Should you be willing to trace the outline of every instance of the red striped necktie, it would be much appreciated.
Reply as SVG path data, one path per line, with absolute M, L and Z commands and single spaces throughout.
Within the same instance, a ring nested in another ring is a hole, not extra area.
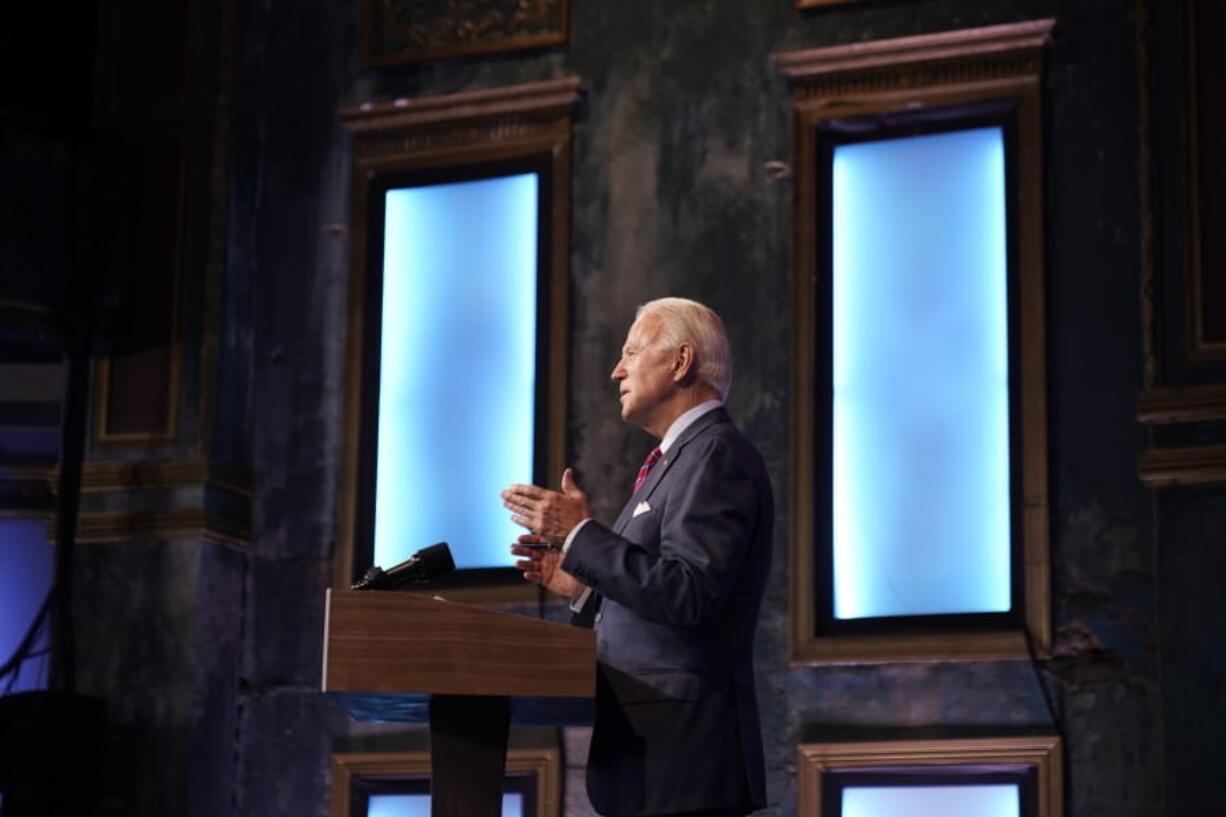
M 651 470 L 662 455 L 661 449 L 657 446 L 648 455 L 639 470 L 634 485 L 634 492 L 637 492 L 642 485 L 646 480 Z

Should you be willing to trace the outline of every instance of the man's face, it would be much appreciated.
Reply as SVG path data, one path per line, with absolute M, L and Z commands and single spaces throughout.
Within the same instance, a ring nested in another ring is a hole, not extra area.
M 674 375 L 675 350 L 668 348 L 660 342 L 660 316 L 648 313 L 636 320 L 629 330 L 620 359 L 611 372 L 611 378 L 618 383 L 622 418 L 651 432 L 666 400 L 675 393 L 676 385 Z

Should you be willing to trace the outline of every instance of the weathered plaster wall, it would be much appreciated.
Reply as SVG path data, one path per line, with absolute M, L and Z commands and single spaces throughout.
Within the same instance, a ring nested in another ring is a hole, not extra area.
M 1150 501 L 1134 477 L 1139 435 L 1129 407 L 1139 387 L 1136 36 L 1128 0 L 868 2 L 799 14 L 789 2 L 576 2 L 569 48 L 371 71 L 356 69 L 354 8 L 326 4 L 240 4 L 229 277 L 249 301 L 251 443 L 257 488 L 256 538 L 248 581 L 239 722 L 236 804 L 240 813 L 324 813 L 328 751 L 353 728 L 317 693 L 321 591 L 329 580 L 340 422 L 344 300 L 347 140 L 334 116 L 338 107 L 370 99 L 450 92 L 570 74 L 583 78 L 587 97 L 575 128 L 571 452 L 581 480 L 605 516 L 616 511 L 648 439 L 620 422 L 606 377 L 636 304 L 672 292 L 702 299 L 724 314 L 738 358 L 731 409 L 768 459 L 779 502 L 777 548 L 758 651 L 770 774 L 771 812 L 793 811 L 796 741 L 870 730 L 1052 729 L 1036 671 L 1024 661 L 790 669 L 786 661 L 791 187 L 764 170 L 767 160 L 789 161 L 788 89 L 769 63 L 774 51 L 1049 16 L 1059 20 L 1047 81 L 1047 203 L 1052 518 L 1057 659 L 1042 671 L 1069 738 L 1073 814 L 1147 815 L 1160 811 L 1162 754 Z
M 1169 814 L 1197 813 L 1222 757 L 1197 750 L 1210 737 L 1204 714 L 1221 721 L 1223 666 L 1205 636 L 1222 636 L 1224 614 L 1210 577 L 1221 574 L 1221 488 L 1155 501 L 1135 479 L 1141 438 L 1130 407 L 1140 385 L 1137 74 L 1132 0 L 874 0 L 801 13 L 787 0 L 573 0 L 572 42 L 564 48 L 362 72 L 356 63 L 356 3 L 267 0 L 237 3 L 225 264 L 219 319 L 219 450 L 253 468 L 253 544 L 243 555 L 208 543 L 176 550 L 155 543 L 93 550 L 84 568 L 96 583 L 85 676 L 116 707 L 152 707 L 133 743 L 137 755 L 115 780 L 163 766 L 165 778 L 110 789 L 115 813 L 327 814 L 329 752 L 388 735 L 387 729 L 353 724 L 318 692 L 323 589 L 331 582 L 342 406 L 349 171 L 348 140 L 335 115 L 340 107 L 374 99 L 451 92 L 574 74 L 587 90 L 574 133 L 570 456 L 600 515 L 614 514 L 650 441 L 620 421 L 607 376 L 637 303 L 666 293 L 697 297 L 723 313 L 737 355 L 730 409 L 766 456 L 777 497 L 776 551 L 757 651 L 773 815 L 793 814 L 796 742 L 857 734 L 1024 732 L 1055 729 L 1039 682 L 1046 683 L 1068 741 L 1071 813 L 1083 817 L 1162 814 L 1165 774 Z M 1059 23 L 1048 57 L 1046 124 L 1048 351 L 1055 658 L 1038 672 L 1024 661 L 790 668 L 787 661 L 791 183 L 765 171 L 767 161 L 789 162 L 788 90 L 769 60 L 778 51 L 1051 16 Z M 571 734 L 568 763 L 582 765 L 582 734 Z M 575 769 L 566 796 L 579 814 L 583 799 Z
M 1220 796 L 1221 769 L 1226 768 L 1226 748 L 1218 738 L 1218 727 L 1226 721 L 1226 597 L 1221 590 L 1222 577 L 1226 575 L 1226 492 L 1219 486 L 1165 492 L 1157 501 L 1159 564 L 1157 576 L 1161 649 L 1161 676 L 1163 711 L 1165 813 L 1169 815 L 1212 813 Z

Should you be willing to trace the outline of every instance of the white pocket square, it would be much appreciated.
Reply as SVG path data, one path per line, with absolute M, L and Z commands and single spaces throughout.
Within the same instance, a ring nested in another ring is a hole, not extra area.
M 636 518 L 643 514 L 651 511 L 651 506 L 645 501 L 641 501 L 636 507 L 633 512 L 632 518 Z

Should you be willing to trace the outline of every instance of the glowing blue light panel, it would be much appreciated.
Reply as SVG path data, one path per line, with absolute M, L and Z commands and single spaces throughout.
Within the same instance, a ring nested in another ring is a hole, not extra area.
M 429 794 L 399 794 L 397 795 L 372 795 L 369 799 L 367 817 L 430 817 L 431 800 Z M 510 792 L 503 795 L 502 808 L 502 817 L 523 817 L 523 794 Z
M 842 805 L 842 817 L 948 817 L 1021 817 L 1020 793 L 1017 784 L 992 784 L 988 785 L 916 786 L 912 787 L 849 787 L 843 790 Z
M 458 568 L 510 566 L 508 544 L 519 532 L 500 503 L 499 492 L 510 483 L 533 481 L 537 314 L 538 175 L 522 174 L 474 181 L 397 189 L 386 192 L 381 352 L 374 538 L 374 563 L 388 568 L 433 542 L 448 541 Z
M 54 549 L 46 535 L 46 523 L 43 519 L 0 518 L 0 664 L 6 662 L 20 643 L 38 612 L 52 583 L 54 571 Z M 18 675 L 13 690 L 22 691 L 46 688 L 48 657 L 44 655 L 25 661 Z M 33 648 L 36 653 L 48 646 L 45 629 Z
M 837 146 L 833 160 L 833 519 L 834 615 L 839 619 L 936 614 L 1003 612 L 1010 609 L 1010 482 L 1005 154 L 1001 127 Z

